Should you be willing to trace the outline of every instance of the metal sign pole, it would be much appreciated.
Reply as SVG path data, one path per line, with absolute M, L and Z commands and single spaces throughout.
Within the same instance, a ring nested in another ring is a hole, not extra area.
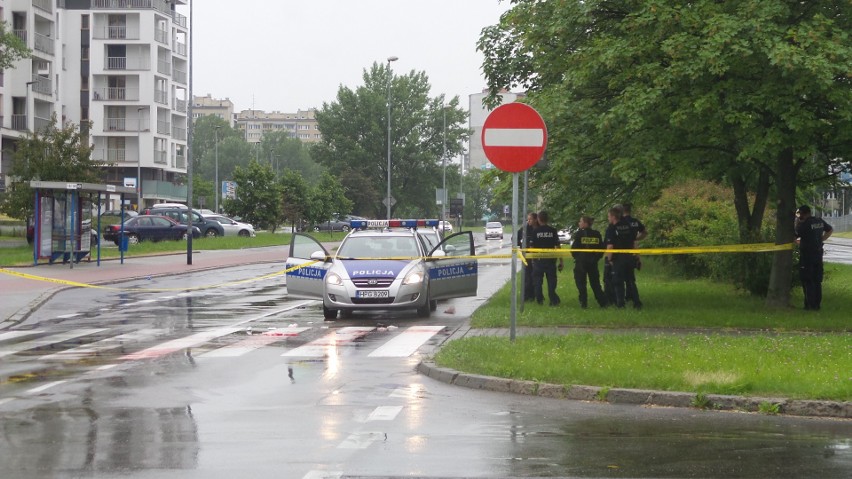
M 513 173 L 512 211 L 512 229 L 513 233 L 512 237 L 513 241 L 511 260 L 511 304 L 510 341 L 514 341 L 516 334 L 517 298 L 517 249 L 516 247 L 518 235 L 517 219 L 518 215 L 518 173 Z
M 523 216 L 521 220 L 520 227 L 524 234 L 523 239 L 523 243 L 519 246 L 523 248 L 527 246 L 529 242 L 527 236 L 527 226 L 525 223 L 526 215 L 530 214 L 527 210 L 528 206 L 528 170 L 524 170 L 524 183 L 523 198 L 521 210 Z M 525 292 L 527 279 L 526 277 L 529 268 L 525 267 L 521 267 L 521 280 L 520 280 Z M 520 304 L 520 312 L 524 312 L 525 302 L 522 297 Z

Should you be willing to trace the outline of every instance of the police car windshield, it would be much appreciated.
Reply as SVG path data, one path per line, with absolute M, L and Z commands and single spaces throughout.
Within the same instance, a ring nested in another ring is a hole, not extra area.
M 415 238 L 411 236 L 366 236 L 360 237 L 354 236 L 350 236 L 341 246 L 337 253 L 337 257 L 348 258 L 370 258 L 419 257 L 420 255 L 417 247 Z

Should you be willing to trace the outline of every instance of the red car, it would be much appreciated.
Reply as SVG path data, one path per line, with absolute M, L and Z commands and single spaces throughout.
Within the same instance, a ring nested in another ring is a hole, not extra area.
M 179 240 L 187 238 L 187 226 L 176 222 L 169 217 L 154 215 L 140 215 L 129 219 L 124 222 L 124 234 L 127 238 L 129 244 L 136 244 L 142 241 Z M 113 241 L 116 245 L 120 245 L 121 229 L 120 223 L 108 226 L 104 231 L 104 239 Z M 200 230 L 193 225 L 193 238 L 200 238 Z

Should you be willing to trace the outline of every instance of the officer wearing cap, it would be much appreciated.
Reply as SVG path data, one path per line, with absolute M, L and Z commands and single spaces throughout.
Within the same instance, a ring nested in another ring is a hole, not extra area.
M 626 297 L 630 297 L 633 301 L 635 309 L 641 309 L 642 305 L 633 273 L 635 266 L 635 260 L 634 255 L 625 253 L 616 253 L 606 252 L 606 261 L 612 265 L 612 281 L 615 298 L 615 305 L 619 308 L 625 308 Z M 610 224 L 606 231 L 605 242 L 607 250 L 629 250 L 634 249 L 636 238 L 636 232 L 630 225 L 629 221 L 623 217 L 623 210 L 619 205 L 609 209 L 608 216 Z
M 795 229 L 796 241 L 800 251 L 799 272 L 804 295 L 804 309 L 816 311 L 820 310 L 822 295 L 823 267 L 823 242 L 829 238 L 833 231 L 832 227 L 822 219 L 811 216 L 811 210 L 809 206 L 803 205 L 798 208 L 796 214 Z

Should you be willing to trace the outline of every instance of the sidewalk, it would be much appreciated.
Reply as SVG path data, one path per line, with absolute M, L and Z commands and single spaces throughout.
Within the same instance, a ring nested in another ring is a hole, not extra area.
M 68 264 L 40 265 L 36 266 L 5 268 L 7 270 L 50 279 L 63 280 L 91 284 L 104 284 L 155 276 L 171 275 L 250 264 L 280 262 L 283 269 L 288 253 L 289 245 L 236 250 L 206 250 L 194 251 L 192 257 L 192 265 L 187 265 L 186 253 L 126 258 L 123 265 L 118 259 L 102 260 L 99 267 L 95 261 L 75 263 L 72 270 Z M 45 281 L 33 280 L 0 273 L 0 330 L 5 329 L 23 320 L 33 311 L 59 291 L 72 287 Z

